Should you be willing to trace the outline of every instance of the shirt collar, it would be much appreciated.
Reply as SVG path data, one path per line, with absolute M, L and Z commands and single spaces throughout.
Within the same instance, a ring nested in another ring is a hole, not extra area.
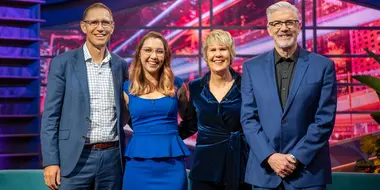
M 92 62 L 92 57 L 87 47 L 86 42 L 83 46 L 84 56 L 84 58 L 86 62 L 88 61 Z M 106 57 L 103 59 L 102 64 L 107 63 L 110 61 L 111 57 L 111 55 L 109 51 L 108 52 L 108 48 L 106 48 Z
M 274 49 L 274 53 L 275 63 L 276 64 L 282 61 L 289 59 L 294 62 L 296 63 L 297 60 L 299 56 L 299 53 L 300 49 L 298 45 L 297 44 L 297 48 L 296 50 L 289 58 L 285 58 L 281 57 L 279 53 L 278 53 L 276 49 Z

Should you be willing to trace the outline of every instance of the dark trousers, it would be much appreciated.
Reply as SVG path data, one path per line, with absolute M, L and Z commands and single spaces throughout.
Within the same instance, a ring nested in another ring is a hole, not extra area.
M 72 172 L 67 176 L 61 177 L 61 184 L 59 187 L 60 190 L 94 190 L 120 190 L 122 183 L 122 173 L 120 156 L 119 147 L 114 147 L 108 149 L 102 150 L 98 150 L 84 149 L 77 164 Z
M 326 190 L 326 185 L 319 186 L 315 186 L 302 188 L 297 188 L 293 186 L 289 183 L 287 181 L 283 180 L 279 187 L 275 188 L 266 188 L 255 186 L 254 185 L 254 190 Z
M 229 190 L 227 189 L 226 189 L 225 185 L 221 184 L 213 183 L 215 182 L 210 182 L 202 181 L 192 180 L 191 183 L 191 190 Z M 245 183 L 241 183 L 239 186 L 238 190 L 252 190 L 252 186 L 249 184 Z

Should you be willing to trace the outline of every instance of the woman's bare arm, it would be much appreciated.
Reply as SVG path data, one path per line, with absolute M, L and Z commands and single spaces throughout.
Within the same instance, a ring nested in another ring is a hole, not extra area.
M 125 103 L 125 107 L 126 105 L 125 110 L 126 108 L 125 113 L 125 120 L 127 124 L 127 125 L 124 126 L 124 131 L 126 130 L 130 130 L 128 129 L 132 130 L 132 128 L 133 127 L 129 126 L 130 114 L 128 105 L 129 103 L 129 97 L 124 91 L 123 94 L 124 99 Z

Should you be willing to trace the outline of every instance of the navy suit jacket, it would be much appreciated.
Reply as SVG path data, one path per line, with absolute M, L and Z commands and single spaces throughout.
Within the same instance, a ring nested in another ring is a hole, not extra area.
M 273 188 L 277 187 L 283 180 L 276 175 L 267 162 L 267 158 L 274 153 L 293 154 L 301 164 L 290 176 L 284 178 L 292 185 L 299 188 L 322 185 L 331 183 L 331 167 L 329 153 L 329 145 L 328 141 L 333 129 L 337 103 L 336 78 L 334 63 L 330 60 L 320 55 L 309 52 L 301 48 L 291 84 L 286 106 L 282 109 L 276 83 L 274 56 L 274 50 L 247 61 L 243 64 L 241 122 L 251 150 L 249 156 L 245 178 L 246 182 L 262 187 Z
M 198 131 L 197 142 L 193 155 L 193 161 L 189 177 L 192 180 L 213 182 L 225 184 L 227 189 L 232 190 L 238 189 L 240 183 L 244 181 L 244 175 L 248 156 L 249 148 L 241 128 L 240 119 L 241 95 L 240 89 L 241 83 L 241 76 L 230 67 L 230 71 L 235 81 L 231 88 L 220 103 L 216 99 L 209 89 L 210 71 L 203 77 L 189 82 L 190 100 L 186 110 L 186 116 L 180 124 L 179 133 L 182 138 L 186 138 Z
M 88 131 L 90 112 L 90 106 L 87 70 L 84 58 L 83 47 L 78 48 L 78 49 L 64 53 L 55 57 L 52 61 L 50 66 L 47 87 L 47 95 L 45 100 L 44 111 L 42 118 L 41 131 L 42 154 L 43 160 L 43 167 L 51 165 L 60 165 L 61 169 L 61 176 L 68 176 L 74 168 L 78 161 L 85 144 L 85 137 Z M 117 130 L 120 143 L 120 155 L 123 159 L 123 153 L 125 148 L 123 127 L 125 123 L 124 114 L 125 104 L 122 98 L 122 87 L 123 81 L 127 80 L 128 75 L 127 64 L 124 60 L 115 54 L 111 54 L 111 58 L 110 62 L 114 86 L 117 120 Z

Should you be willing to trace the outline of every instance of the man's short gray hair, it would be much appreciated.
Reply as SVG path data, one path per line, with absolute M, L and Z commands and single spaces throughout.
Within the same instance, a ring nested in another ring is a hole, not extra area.
M 273 4 L 266 9 L 266 13 L 268 22 L 269 22 L 269 18 L 271 14 L 275 12 L 285 8 L 285 9 L 289 9 L 293 11 L 296 15 L 297 20 L 299 20 L 299 12 L 297 8 L 293 5 L 289 3 L 284 1 L 279 1 L 281 2 L 278 2 L 274 4 Z

